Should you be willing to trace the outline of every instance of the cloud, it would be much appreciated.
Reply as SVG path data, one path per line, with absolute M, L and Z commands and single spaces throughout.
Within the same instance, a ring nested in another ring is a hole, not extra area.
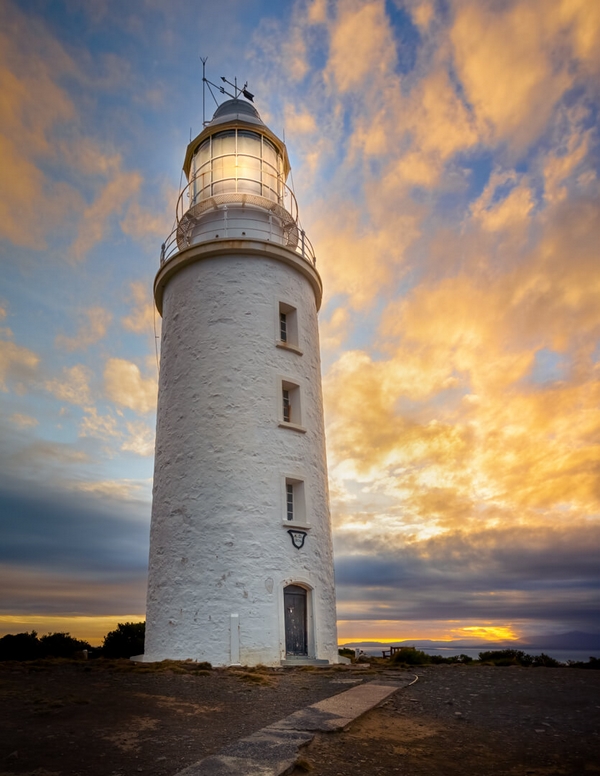
M 29 415 L 21 413 L 15 413 L 9 417 L 9 421 L 17 426 L 21 428 L 32 428 L 38 425 L 39 421 L 35 418 Z
M 61 401 L 65 401 L 78 406 L 89 406 L 92 402 L 92 396 L 89 383 L 91 378 L 91 371 L 85 366 L 80 364 L 72 367 L 67 367 L 63 368 L 61 378 L 56 378 L 48 380 L 44 383 L 44 388 Z
M 174 186 L 164 185 L 160 190 L 160 196 L 156 196 L 156 201 L 152 207 L 144 207 L 137 198 L 132 198 L 123 217 L 120 221 L 120 225 L 123 232 L 141 243 L 154 246 L 158 261 L 160 246 L 166 239 L 173 228 L 173 207 L 180 193 Z
M 79 435 L 82 437 L 90 437 L 108 440 L 122 437 L 119 421 L 111 414 L 107 414 L 103 415 L 99 413 L 97 408 L 92 406 L 87 406 L 79 427 Z
M 39 23 L 33 22 L 26 33 L 39 42 L 36 53 L 29 57 L 19 44 L 28 23 L 11 4 L 4 4 L 2 14 L 2 30 L 0 36 L 0 92 L 3 96 L 0 102 L 0 157 L 2 161 L 3 173 L 0 183 L 0 234 L 15 244 L 38 249 L 46 247 L 46 231 L 54 222 L 63 218 L 70 209 L 78 210 L 78 194 L 66 184 L 53 181 L 37 166 L 35 160 L 40 157 L 53 157 L 55 153 L 51 137 L 54 128 L 74 119 L 75 109 L 65 90 L 58 86 L 55 79 L 59 75 L 75 72 L 75 65 L 58 43 L 52 41 Z
M 40 439 L 30 443 L 15 452 L 4 456 L 6 471 L 11 470 L 22 477 L 27 475 L 55 478 L 56 470 L 65 464 L 76 467 L 90 462 L 90 456 L 85 450 L 79 449 L 70 444 L 56 442 Z
M 10 482 L 4 481 L 0 490 L 0 529 L 4 538 L 0 550 L 0 604 L 5 614 L 28 615 L 43 620 L 44 615 L 61 616 L 86 614 L 115 616 L 144 611 L 150 511 L 150 500 L 135 498 L 136 488 L 124 481 L 125 489 L 96 482 L 97 487 L 82 487 L 74 491 L 39 485 L 34 488 L 16 478 Z
M 95 495 L 88 492 L 71 492 L 48 488 L 39 488 L 34 494 L 17 483 L 10 485 L 4 483 L 0 500 L 0 517 L 4 539 L 0 551 L 0 562 L 5 565 L 20 565 L 39 570 L 61 572 L 88 571 L 91 577 L 108 579 L 112 573 L 145 572 L 147 562 L 149 503 L 110 498 L 106 493 Z
M 600 583 L 595 557 L 600 539 L 600 527 L 582 521 L 562 528 L 521 526 L 514 528 L 466 532 L 461 530 L 422 541 L 404 542 L 399 546 L 391 533 L 382 540 L 354 542 L 351 554 L 336 552 L 336 577 L 339 615 L 342 620 L 382 620 L 406 623 L 410 621 L 524 623 L 535 630 L 533 623 L 560 622 L 562 626 L 593 631 L 600 625 L 594 603 Z
M 48 249 L 49 239 L 58 237 L 71 244 L 70 257 L 79 260 L 101 239 L 111 216 L 122 214 L 141 186 L 141 174 L 123 170 L 121 157 L 94 137 L 86 124 L 90 104 L 80 105 L 76 90 L 63 86 L 65 82 L 84 84 L 86 95 L 90 94 L 93 80 L 86 72 L 93 70 L 83 51 L 74 47 L 68 52 L 37 16 L 25 13 L 8 1 L 0 11 L 0 126 L 0 156 L 3 172 L 0 182 L 0 236 L 17 245 L 36 250 Z M 114 87 L 117 73 L 123 80 L 123 61 L 114 59 L 114 73 L 105 79 Z M 99 87 L 98 62 L 94 61 L 95 88 Z M 95 193 L 92 203 L 85 205 L 90 189 Z M 51 169 L 61 167 L 61 176 L 52 175 Z M 106 56 L 102 64 L 106 69 L 111 61 Z
M 151 482 L 128 479 L 120 479 L 116 480 L 78 481 L 70 483 L 71 489 L 117 500 L 127 500 L 136 501 L 143 500 L 148 494 L 151 489 Z
M 71 246 L 70 252 L 75 260 L 81 260 L 97 244 L 103 239 L 110 217 L 114 214 L 121 214 L 130 200 L 137 194 L 141 187 L 142 181 L 141 175 L 136 172 L 126 172 L 120 171 L 104 185 L 92 203 L 84 209 L 76 238 Z
M 16 383 L 15 387 L 18 393 L 24 393 L 26 384 L 31 383 L 36 377 L 40 360 L 39 356 L 29 349 L 4 340 L 0 340 L 0 390 L 7 392 L 9 382 Z
M 140 421 L 132 423 L 127 423 L 126 426 L 129 436 L 123 443 L 121 450 L 133 452 L 141 456 L 152 456 L 154 452 L 155 437 L 154 430 L 146 424 Z
M 341 93 L 360 87 L 375 73 L 383 77 L 393 69 L 396 58 L 396 48 L 382 2 L 362 2 L 358 0 L 342 0 L 337 5 L 337 17 L 332 28 L 329 57 L 325 71 L 325 78 L 330 80 Z
M 157 383 L 155 379 L 150 377 L 146 378 L 142 376 L 138 366 L 124 359 L 112 358 L 107 361 L 104 372 L 105 390 L 108 398 L 120 405 L 141 413 L 147 413 L 156 408 Z
M 133 304 L 133 308 L 129 314 L 120 320 L 125 329 L 138 334 L 153 334 L 155 319 L 155 311 L 154 302 L 150 290 L 149 283 L 141 281 L 137 281 L 130 284 L 130 292 L 129 297 Z
M 104 308 L 98 307 L 94 307 L 86 310 L 87 321 L 80 326 L 79 330 L 75 336 L 69 337 L 59 333 L 55 339 L 56 347 L 70 351 L 86 348 L 104 338 L 108 327 L 112 319 L 112 313 Z
M 518 228 L 527 224 L 528 218 L 534 206 L 533 193 L 523 180 L 523 176 L 518 176 L 513 170 L 505 172 L 495 171 L 491 174 L 487 184 L 478 200 L 474 201 L 471 206 L 471 215 L 480 222 L 482 227 L 487 231 L 493 232 Z M 510 191 L 506 196 L 496 199 L 495 195 L 499 189 L 508 184 L 512 185 Z

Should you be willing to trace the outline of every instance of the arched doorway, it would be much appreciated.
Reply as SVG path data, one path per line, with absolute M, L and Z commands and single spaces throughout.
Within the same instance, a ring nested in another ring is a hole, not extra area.
M 307 619 L 307 590 L 297 585 L 288 585 L 284 590 L 285 632 L 286 655 L 308 656 Z

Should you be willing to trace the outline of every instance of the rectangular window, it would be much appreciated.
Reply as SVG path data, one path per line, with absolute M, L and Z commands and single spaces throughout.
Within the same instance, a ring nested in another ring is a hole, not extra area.
M 282 342 L 287 343 L 288 336 L 287 335 L 287 314 L 280 311 L 280 339 Z
M 283 412 L 283 420 L 288 423 L 292 422 L 291 417 L 292 417 L 291 408 L 290 393 L 289 389 L 283 388 L 282 390 Z
M 301 389 L 299 385 L 284 378 L 279 378 L 279 399 L 278 420 L 280 425 L 284 427 L 289 427 L 297 431 L 306 432 L 302 425 L 303 421 L 303 414 L 301 400 Z
M 285 490 L 285 507 L 282 522 L 287 523 L 292 522 L 297 525 L 307 525 L 306 518 L 306 502 L 305 481 L 297 477 L 290 476 L 284 478 Z
M 297 310 L 295 307 L 283 302 L 279 302 L 278 309 L 278 315 L 277 344 L 281 347 L 285 347 L 300 353 L 299 346 L 298 321 Z

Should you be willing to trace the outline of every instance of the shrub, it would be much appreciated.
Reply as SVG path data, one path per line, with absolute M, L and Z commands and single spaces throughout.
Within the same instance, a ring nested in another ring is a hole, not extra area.
M 563 665 L 561 662 L 543 653 L 539 654 L 541 655 L 533 656 L 532 665 L 535 667 L 562 667 Z
M 512 666 L 516 665 L 525 666 L 531 666 L 533 663 L 533 657 L 520 650 L 507 649 L 501 650 L 484 651 L 479 653 L 479 660 L 482 662 L 491 663 L 497 666 Z
M 431 657 L 424 652 L 413 647 L 402 647 L 396 651 L 391 659 L 394 664 L 421 665 L 427 664 L 431 662 Z
M 596 670 L 600 670 L 600 658 L 590 656 L 589 660 L 588 662 L 568 660 L 567 663 L 568 667 L 575 668 L 579 668 Z
M 88 642 L 71 637 L 69 633 L 55 633 L 45 635 L 40 638 L 40 646 L 42 657 L 49 657 L 72 658 L 78 652 L 85 650 L 91 650 L 91 646 Z
M 35 630 L 30 633 L 26 632 L 17 634 L 10 634 L 6 635 L 0 639 L 0 661 L 13 660 L 20 661 L 35 660 L 41 656 L 41 647 Z
M 132 656 L 144 653 L 145 629 L 145 622 L 138 623 L 119 623 L 116 630 L 110 632 L 105 636 L 102 648 L 102 653 L 104 657 L 113 658 L 129 658 Z

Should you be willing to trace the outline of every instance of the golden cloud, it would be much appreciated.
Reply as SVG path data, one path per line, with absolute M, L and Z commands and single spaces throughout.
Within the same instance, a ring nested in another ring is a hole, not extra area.
M 340 0 L 337 5 L 337 17 L 331 31 L 330 53 L 324 77 L 334 84 L 341 93 L 359 88 L 375 73 L 380 76 L 384 76 L 393 70 L 396 58 L 395 44 L 382 2 L 364 2 L 364 0 Z
M 39 356 L 32 351 L 24 347 L 19 346 L 12 342 L 0 340 L 0 390 L 8 392 L 8 381 L 16 383 L 16 388 L 19 393 L 24 392 L 24 384 L 33 380 L 36 375 L 40 360 Z
M 148 413 L 156 408 L 157 382 L 153 377 L 144 378 L 137 365 L 124 359 L 112 358 L 107 361 L 104 372 L 105 391 L 109 399 L 122 406 L 127 407 L 139 413 Z
M 141 421 L 125 424 L 129 435 L 123 443 L 121 449 L 125 451 L 129 451 L 141 456 L 152 456 L 154 453 L 155 435 L 153 429 L 145 423 Z
M 109 180 L 101 190 L 92 204 L 84 209 L 76 238 L 71 246 L 71 254 L 75 260 L 81 260 L 91 248 L 103 239 L 107 223 L 111 215 L 122 213 L 127 204 L 138 192 L 142 183 L 142 176 L 136 172 L 119 172 L 116 176 Z
M 587 66 L 598 67 L 598 48 L 591 45 L 591 39 L 598 39 L 600 16 L 595 4 L 568 0 L 523 0 L 499 4 L 477 2 L 473 0 L 456 0 L 454 21 L 450 34 L 458 74 L 465 89 L 467 99 L 473 107 L 482 131 L 491 140 L 506 139 L 514 148 L 521 149 L 538 137 L 546 127 L 556 104 L 573 83 L 575 70 L 571 57 L 583 59 Z M 561 49 L 561 58 L 555 55 Z
M 61 401 L 65 401 L 75 405 L 84 407 L 90 405 L 92 401 L 91 391 L 89 383 L 91 378 L 91 371 L 85 366 L 80 364 L 72 367 L 63 369 L 61 378 L 56 378 L 45 381 L 44 388 Z
M 39 421 L 35 418 L 29 415 L 21 413 L 15 413 L 9 417 L 9 421 L 21 428 L 32 428 L 38 425 Z
M 71 337 L 59 333 L 55 339 L 56 347 L 70 351 L 86 348 L 102 339 L 106 334 L 107 329 L 112 319 L 112 313 L 104 308 L 98 307 L 94 307 L 86 310 L 87 321 L 81 325 L 76 335 Z
M 89 406 L 85 408 L 85 414 L 80 424 L 79 433 L 81 437 L 92 437 L 107 440 L 123 436 L 117 420 L 112 414 L 101 415 L 95 406 Z
M 133 304 L 133 308 L 130 314 L 121 319 L 122 325 L 128 330 L 140 334 L 149 334 L 153 336 L 154 325 L 155 321 L 155 313 L 154 302 L 151 296 L 150 289 L 147 283 L 140 281 L 130 283 L 130 298 Z
M 71 484 L 73 489 L 106 497 L 111 498 L 131 500 L 136 500 L 145 496 L 151 483 L 129 479 L 120 479 L 118 480 L 102 480 L 83 482 L 78 481 Z

